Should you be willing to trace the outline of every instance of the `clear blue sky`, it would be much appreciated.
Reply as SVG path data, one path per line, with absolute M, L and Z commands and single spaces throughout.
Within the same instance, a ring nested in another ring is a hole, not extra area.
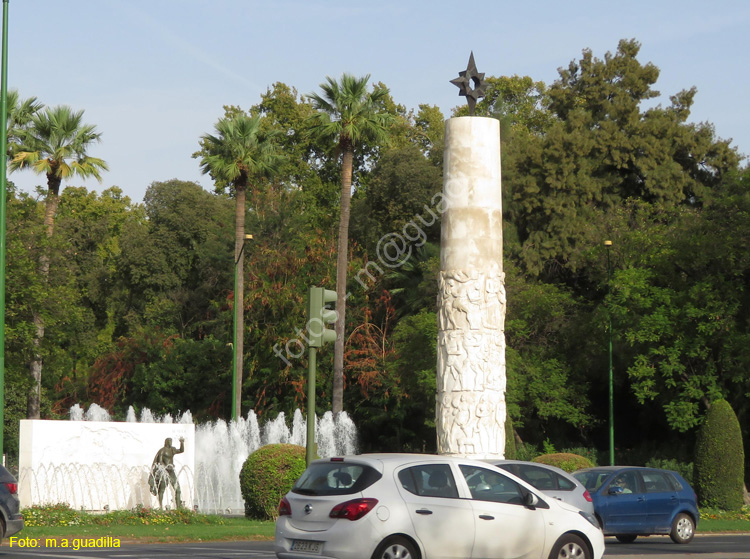
M 396 101 L 414 110 L 422 103 L 439 106 L 445 115 L 464 101 L 450 82 L 464 68 L 473 49 L 479 71 L 491 75 L 527 75 L 550 84 L 559 76 L 557 72 L 589 47 L 598 58 L 615 51 L 620 38 L 636 38 L 642 45 L 640 62 L 653 62 L 662 72 L 656 87 L 663 95 L 661 102 L 668 105 L 670 95 L 696 85 L 698 90 L 691 121 L 714 123 L 719 138 L 730 139 L 743 154 L 750 154 L 750 3 L 746 0 L 632 0 L 625 2 L 539 0 L 535 2 L 484 0 L 469 2 L 434 0 L 87 0 L 9 0 L 9 86 L 50 106 L 65 104 L 85 112 L 84 121 L 97 126 L 103 141 L 89 152 L 107 161 L 110 168 L 100 183 L 75 179 L 64 186 L 84 186 L 100 191 L 116 184 L 138 203 L 151 182 L 173 179 L 192 180 L 212 190 L 211 180 L 200 173 L 197 160 L 191 158 L 203 133 L 211 132 L 225 104 L 249 108 L 271 84 L 281 81 L 304 93 L 316 92 L 326 76 L 339 77 L 344 71 L 386 83 Z M 27 171 L 10 174 L 10 179 L 29 193 L 45 179 Z

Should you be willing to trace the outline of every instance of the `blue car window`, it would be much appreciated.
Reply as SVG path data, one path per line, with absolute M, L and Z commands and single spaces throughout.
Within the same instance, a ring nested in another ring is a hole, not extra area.
M 668 478 L 667 473 L 657 472 L 643 472 L 642 476 L 646 492 L 650 493 L 665 492 L 669 492 L 673 491 L 673 487 Z
M 668 480 L 671 485 L 673 490 L 678 491 L 678 492 L 683 490 L 684 488 L 681 482 L 673 475 L 667 472 L 666 476 Z
M 638 474 L 634 471 L 626 471 L 617 474 L 610 484 L 609 488 L 618 487 L 623 491 L 621 492 L 627 494 L 634 493 L 642 493 L 638 481 Z
M 573 477 L 583 484 L 585 488 L 591 492 L 598 491 L 605 482 L 611 475 L 611 470 L 601 470 L 595 469 L 593 470 L 587 470 L 576 472 Z

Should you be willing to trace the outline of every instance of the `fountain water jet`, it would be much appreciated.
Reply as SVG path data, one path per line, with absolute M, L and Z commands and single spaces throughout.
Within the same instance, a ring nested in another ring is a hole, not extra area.
M 239 484 L 239 473 L 247 456 L 263 445 L 275 443 L 306 444 L 306 422 L 300 410 L 295 411 L 290 429 L 283 414 L 261 426 L 253 410 L 246 417 L 230 422 L 219 420 L 194 426 L 190 411 L 176 418 L 156 415 L 144 408 L 138 422 L 132 406 L 128 411 L 126 422 L 111 421 L 107 411 L 93 403 L 86 412 L 77 404 L 70 411 L 70 421 L 22 420 L 19 474 L 19 495 L 23 506 L 64 502 L 77 509 L 105 510 L 131 509 L 137 505 L 158 506 L 158 500 L 149 493 L 148 480 L 152 459 L 166 437 L 186 439 L 185 453 L 176 455 L 175 462 L 185 507 L 197 507 L 202 512 L 244 512 L 244 507 Z M 316 437 L 319 457 L 356 453 L 356 427 L 344 412 L 336 418 L 327 411 L 321 418 L 316 418 Z M 165 505 L 174 506 L 172 492 L 166 491 Z

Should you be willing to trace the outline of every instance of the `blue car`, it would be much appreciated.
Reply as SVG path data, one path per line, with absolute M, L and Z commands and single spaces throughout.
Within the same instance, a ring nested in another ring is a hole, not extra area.
M 588 489 L 593 501 L 595 512 L 605 535 L 613 535 L 622 543 L 631 543 L 640 535 L 669 535 L 675 543 L 684 544 L 692 541 L 699 518 L 695 492 L 677 472 L 653 468 L 613 466 L 578 470 L 572 474 Z

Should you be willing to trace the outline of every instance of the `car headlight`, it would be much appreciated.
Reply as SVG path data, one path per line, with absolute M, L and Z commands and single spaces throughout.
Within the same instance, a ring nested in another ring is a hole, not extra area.
M 584 511 L 579 511 L 579 514 L 583 517 L 590 523 L 597 528 L 601 528 L 599 523 L 597 519 L 594 515 Z

